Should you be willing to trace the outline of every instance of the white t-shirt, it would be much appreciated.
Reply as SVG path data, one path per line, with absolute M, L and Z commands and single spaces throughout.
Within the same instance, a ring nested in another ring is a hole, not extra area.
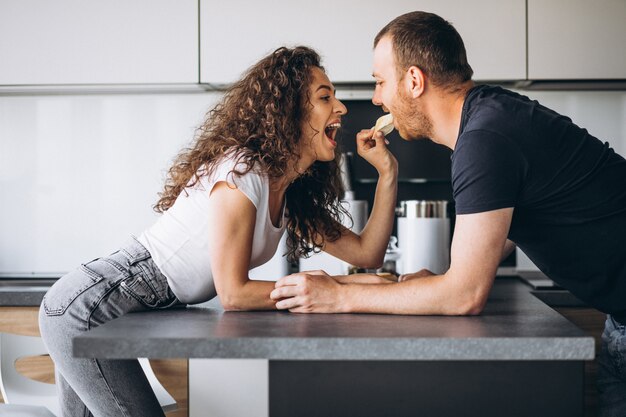
M 233 184 L 249 198 L 256 208 L 256 219 L 250 263 L 250 269 L 263 264 L 272 258 L 284 232 L 286 223 L 284 209 L 279 228 L 272 224 L 269 212 L 269 185 L 267 177 L 254 168 L 246 174 L 240 177 L 230 172 L 236 164 L 233 155 L 222 158 L 210 178 L 204 175 L 194 187 L 189 187 L 179 195 L 174 204 L 150 227 L 141 234 L 138 239 L 148 250 L 156 264 L 166 277 L 173 292 L 181 302 L 190 304 L 203 302 L 215 298 L 216 294 L 209 254 L 209 250 L 212 240 L 208 230 L 208 219 L 212 216 L 223 216 L 223 213 L 211 213 L 209 207 L 209 198 L 211 190 L 217 182 L 226 181 Z M 245 166 L 242 162 L 238 170 L 242 171 Z

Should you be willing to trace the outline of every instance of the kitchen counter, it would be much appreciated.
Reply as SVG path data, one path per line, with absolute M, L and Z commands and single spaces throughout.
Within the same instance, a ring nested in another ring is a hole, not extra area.
M 267 359 L 269 385 L 266 403 L 259 405 L 260 415 L 289 416 L 296 412 L 299 416 L 340 415 L 382 415 L 407 416 L 421 414 L 443 416 L 582 416 L 583 363 L 594 358 L 594 340 L 531 294 L 527 285 L 514 278 L 497 278 L 482 315 L 473 317 L 399 316 L 367 314 L 294 314 L 283 312 L 225 312 L 216 306 L 130 314 L 74 338 L 74 354 L 78 357 L 113 358 L 190 358 L 190 416 L 201 415 L 224 394 L 211 398 L 210 392 L 222 390 L 223 379 L 232 369 L 216 367 L 216 359 Z M 236 389 L 238 401 L 230 400 L 226 404 L 246 403 L 244 389 Z
M 46 292 L 57 279 L 52 278 L 38 279 L 26 278 L 2 278 L 0 281 L 0 306 L 36 306 L 40 305 Z
M 248 358 L 261 358 L 273 360 L 545 360 L 591 360 L 594 356 L 594 340 L 530 293 L 525 285 L 514 279 L 497 279 L 483 313 L 474 317 L 404 316 L 349 314 L 320 315 L 293 314 L 282 312 L 225 312 L 218 307 L 208 308 L 190 307 L 186 309 L 130 314 L 75 338 L 74 347 L 75 355 L 81 357 L 122 358 L 146 357 L 159 358 L 175 357 Z

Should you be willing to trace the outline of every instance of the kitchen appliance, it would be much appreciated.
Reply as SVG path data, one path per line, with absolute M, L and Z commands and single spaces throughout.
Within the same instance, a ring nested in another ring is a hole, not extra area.
M 450 264 L 450 220 L 447 213 L 447 207 L 448 201 L 442 200 L 409 200 L 400 202 L 400 206 L 397 211 L 398 217 L 398 239 L 401 256 L 399 272 L 404 274 L 415 272 L 426 269 L 436 274 L 441 274 L 447 271 Z
M 397 245 L 398 240 L 396 236 L 390 236 L 390 240 L 387 247 L 383 262 L 383 266 L 376 271 L 379 273 L 387 273 L 392 274 L 397 276 L 399 268 L 400 268 L 399 264 L 401 260 L 401 252 Z

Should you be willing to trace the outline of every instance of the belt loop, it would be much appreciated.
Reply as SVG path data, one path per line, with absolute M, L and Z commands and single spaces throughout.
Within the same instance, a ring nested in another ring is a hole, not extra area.
M 131 263 L 142 261 L 151 257 L 151 255 L 148 250 L 144 247 L 134 235 L 131 235 L 131 237 L 123 247 L 123 252 L 127 254 Z

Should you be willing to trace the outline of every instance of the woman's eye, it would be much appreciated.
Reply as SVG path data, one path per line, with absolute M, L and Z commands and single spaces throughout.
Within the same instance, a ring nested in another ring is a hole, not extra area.
M 320 98 L 325 101 L 329 101 L 331 97 L 329 96 L 324 96 Z

